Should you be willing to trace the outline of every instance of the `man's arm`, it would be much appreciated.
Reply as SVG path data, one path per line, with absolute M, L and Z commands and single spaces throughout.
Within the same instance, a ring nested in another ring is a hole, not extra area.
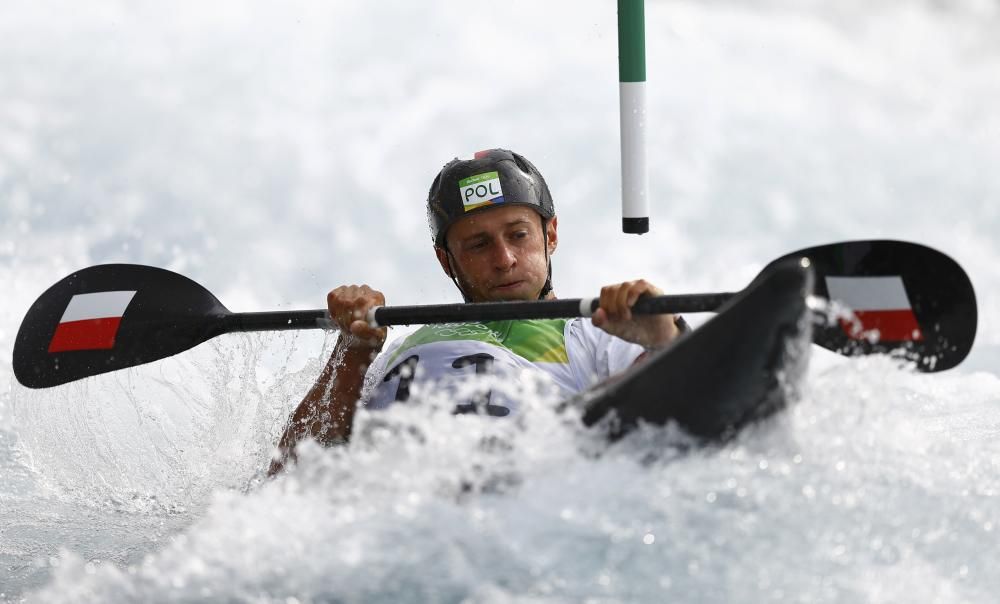
M 347 442 L 350 436 L 355 409 L 360 398 L 367 368 L 377 350 L 372 351 L 351 347 L 345 343 L 346 338 L 342 336 L 321 374 L 294 412 L 278 445 L 279 457 L 272 462 L 268 472 L 269 476 L 280 473 L 288 459 L 295 460 L 295 445 L 306 437 L 312 438 L 324 446 L 330 446 Z
M 278 444 L 279 456 L 273 460 L 267 474 L 272 476 L 281 471 L 289 459 L 295 460 L 295 445 L 305 438 L 312 438 L 324 446 L 346 443 L 350 436 L 354 414 L 361 395 L 367 368 L 381 349 L 386 337 L 386 329 L 371 329 L 363 319 L 371 307 L 385 305 L 384 295 L 366 285 L 337 287 L 328 294 L 328 307 L 331 317 L 342 331 L 330 358 L 316 382 L 293 413 L 287 427 Z

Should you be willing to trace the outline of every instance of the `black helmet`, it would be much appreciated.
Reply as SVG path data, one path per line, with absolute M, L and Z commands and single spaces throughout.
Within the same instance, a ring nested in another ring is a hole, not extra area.
M 538 170 L 524 157 L 508 150 L 500 149 L 491 149 L 475 153 L 473 160 L 454 159 L 443 167 L 432 183 L 428 196 L 427 209 L 429 227 L 435 246 L 444 248 L 447 229 L 458 220 L 471 213 L 500 204 L 530 206 L 546 219 L 554 217 L 555 213 L 552 198 L 544 179 Z

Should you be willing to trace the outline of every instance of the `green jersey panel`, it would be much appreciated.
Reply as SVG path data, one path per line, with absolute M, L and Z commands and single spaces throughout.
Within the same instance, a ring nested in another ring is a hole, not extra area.
M 417 346 L 429 343 L 462 340 L 474 340 L 500 347 L 508 350 L 530 362 L 539 363 L 569 363 L 565 340 L 566 319 L 544 319 L 542 320 L 515 320 L 425 325 L 406 338 L 400 347 L 396 349 L 388 361 L 390 367 L 400 355 Z

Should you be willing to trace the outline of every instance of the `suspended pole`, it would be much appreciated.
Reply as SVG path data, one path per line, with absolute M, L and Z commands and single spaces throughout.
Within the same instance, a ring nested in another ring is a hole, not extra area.
M 624 233 L 637 234 L 647 233 L 649 229 L 648 181 L 645 137 L 646 105 L 646 93 L 644 0 L 618 0 L 618 31 L 619 55 L 621 164 L 622 174 L 622 229 Z

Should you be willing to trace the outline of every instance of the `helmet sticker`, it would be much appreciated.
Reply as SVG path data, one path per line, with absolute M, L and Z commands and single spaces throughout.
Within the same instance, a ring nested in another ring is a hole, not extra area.
M 459 181 L 460 196 L 462 200 L 464 211 L 467 212 L 486 205 L 499 204 L 505 202 L 498 170 L 470 176 Z

